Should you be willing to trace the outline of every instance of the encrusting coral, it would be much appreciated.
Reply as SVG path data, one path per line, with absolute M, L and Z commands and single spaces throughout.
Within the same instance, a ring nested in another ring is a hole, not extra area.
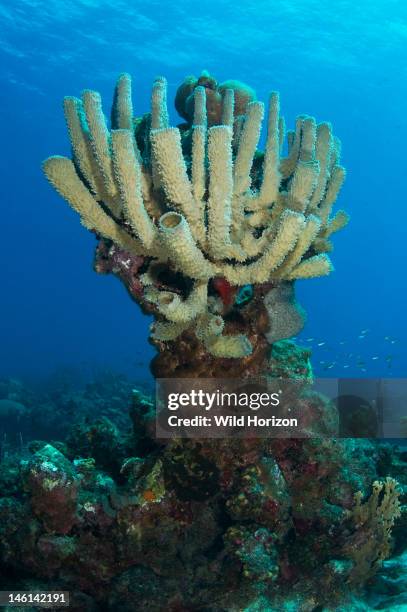
M 243 324 L 237 326 L 224 297 L 225 291 L 231 296 L 249 284 L 254 298 L 260 293 L 263 299 L 267 292 L 281 283 L 328 274 L 333 269 L 327 252 L 331 250 L 330 236 L 346 224 L 348 217 L 342 210 L 331 216 L 332 208 L 345 176 L 345 170 L 339 163 L 340 145 L 328 123 L 317 124 L 312 116 L 297 117 L 295 130 L 287 133 L 288 153 L 283 157 L 284 122 L 280 116 L 278 94 L 274 91 L 270 97 L 267 121 L 267 134 L 264 154 L 257 150 L 265 105 L 256 100 L 253 90 L 234 80 L 219 86 L 206 71 L 199 79 L 188 78 L 177 92 L 176 106 L 189 123 L 177 127 L 169 127 L 166 80 L 160 77 L 153 83 L 150 113 L 140 118 L 133 118 L 130 75 L 122 74 L 117 82 L 111 116 L 112 128 L 108 130 L 99 94 L 86 89 L 81 99 L 67 97 L 64 106 L 74 159 L 56 156 L 48 158 L 43 165 L 48 180 L 79 214 L 83 225 L 97 234 L 100 240 L 95 269 L 106 271 L 108 259 L 114 257 L 118 263 L 110 268 L 121 276 L 134 299 L 158 318 L 152 327 L 152 339 L 161 351 L 177 339 L 194 335 L 202 351 L 215 358 L 247 358 L 248 365 L 260 341 L 262 358 L 267 328 L 251 333 Z M 128 269 L 134 270 L 131 280 L 124 278 Z

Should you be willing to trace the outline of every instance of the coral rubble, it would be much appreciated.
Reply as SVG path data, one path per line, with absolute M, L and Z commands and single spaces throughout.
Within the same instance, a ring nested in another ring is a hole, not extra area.
M 154 374 L 162 376 L 172 355 L 182 362 L 171 368 L 170 376 L 197 375 L 196 365 L 200 375 L 211 376 L 220 359 L 220 371 L 231 367 L 234 373 L 248 376 L 265 368 L 268 344 L 294 335 L 302 326 L 302 315 L 295 306 L 293 281 L 327 274 L 333 269 L 327 253 L 333 248 L 329 237 L 348 222 L 344 211 L 330 214 L 346 174 L 339 162 L 340 144 L 328 123 L 317 124 L 312 116 L 299 116 L 294 131 L 287 133 L 288 151 L 284 157 L 285 124 L 280 114 L 278 93 L 270 94 L 265 151 L 257 150 L 265 107 L 250 88 L 235 80 L 220 85 L 205 71 L 198 80 L 189 76 L 179 89 L 174 103 L 186 122 L 177 128 L 169 127 L 165 78 L 157 78 L 152 87 L 151 112 L 138 119 L 133 117 L 130 76 L 121 74 L 115 90 L 110 131 L 107 126 L 98 92 L 85 90 L 80 98 L 65 98 L 65 112 L 74 159 L 54 156 L 43 162 L 47 179 L 80 215 L 83 225 L 97 234 L 99 242 L 94 266 L 98 272 L 113 272 L 123 281 L 133 299 L 156 318 L 151 330 L 151 339 L 161 353 L 153 365 Z M 183 352 L 188 355 L 188 368 L 179 355 Z

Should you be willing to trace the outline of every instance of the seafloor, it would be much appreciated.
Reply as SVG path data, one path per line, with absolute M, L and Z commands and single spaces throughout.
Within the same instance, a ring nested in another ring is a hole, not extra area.
M 5 379 L 0 382 L 0 429 L 2 433 L 0 473 L 0 590 L 62 590 L 71 592 L 71 610 L 167 611 L 174 612 L 374 610 L 400 611 L 407 609 L 407 536 L 405 511 L 397 518 L 396 501 L 405 509 L 407 488 L 407 448 L 381 441 L 324 438 L 300 439 L 182 440 L 160 441 L 154 438 L 154 408 L 151 396 L 134 387 L 125 377 L 104 372 L 87 384 L 75 385 L 68 375 L 61 374 L 40 388 L 30 388 L 16 380 Z M 316 395 L 307 404 L 320 414 L 321 431 L 329 427 L 334 407 Z M 398 500 L 390 487 L 372 494 L 373 481 L 392 483 L 388 478 L 398 480 Z M 362 491 L 357 511 L 354 496 L 358 491 Z

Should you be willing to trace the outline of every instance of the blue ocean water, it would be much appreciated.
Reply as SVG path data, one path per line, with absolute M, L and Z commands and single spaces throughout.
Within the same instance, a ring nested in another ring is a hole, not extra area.
M 280 90 L 283 114 L 290 128 L 297 114 L 307 113 L 331 122 L 343 145 L 343 162 L 349 173 L 338 203 L 351 214 L 351 224 L 335 237 L 333 259 L 336 270 L 330 277 L 297 283 L 299 300 L 308 312 L 308 323 L 299 340 L 313 348 L 316 374 L 334 376 L 404 376 L 407 364 L 405 312 L 406 286 L 406 192 L 407 3 L 396 0 L 331 0 L 232 1 L 184 2 L 98 0 L 16 0 L 0 2 L 0 56 L 2 145 L 0 331 L 0 376 L 37 376 L 63 364 L 102 364 L 145 377 L 153 351 L 147 341 L 147 321 L 115 278 L 96 275 L 91 269 L 95 239 L 80 226 L 77 217 L 47 183 L 41 172 L 40 162 L 50 154 L 70 154 L 61 106 L 63 95 L 78 95 L 84 87 L 101 91 L 108 114 L 116 75 L 125 70 L 133 75 L 135 113 L 147 112 L 152 79 L 161 73 L 168 79 L 170 100 L 184 77 L 208 69 L 220 81 L 236 77 L 255 88 L 259 99 L 266 100 L 270 90 Z

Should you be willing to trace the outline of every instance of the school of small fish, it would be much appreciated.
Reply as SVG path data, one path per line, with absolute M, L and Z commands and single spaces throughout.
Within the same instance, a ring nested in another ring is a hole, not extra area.
M 361 346 L 359 351 L 358 343 L 364 341 L 371 331 L 368 327 L 362 330 L 357 334 L 356 339 L 342 340 L 339 341 L 340 351 L 336 350 L 334 344 L 313 337 L 301 338 L 293 338 L 293 340 L 309 343 L 314 350 L 318 358 L 318 349 L 329 352 L 330 356 L 335 353 L 334 359 L 316 359 L 316 370 L 320 369 L 324 372 L 335 369 L 336 371 L 347 370 L 356 368 L 359 372 L 368 373 L 370 362 L 383 362 L 387 370 L 392 370 L 395 355 L 393 351 L 387 351 L 390 347 L 397 344 L 397 340 L 394 336 L 386 335 L 377 342 L 377 345 L 382 345 L 384 339 L 384 346 L 383 357 L 380 352 L 368 356 L 362 352 L 365 347 Z M 346 345 L 352 346 L 353 352 L 346 352 Z

